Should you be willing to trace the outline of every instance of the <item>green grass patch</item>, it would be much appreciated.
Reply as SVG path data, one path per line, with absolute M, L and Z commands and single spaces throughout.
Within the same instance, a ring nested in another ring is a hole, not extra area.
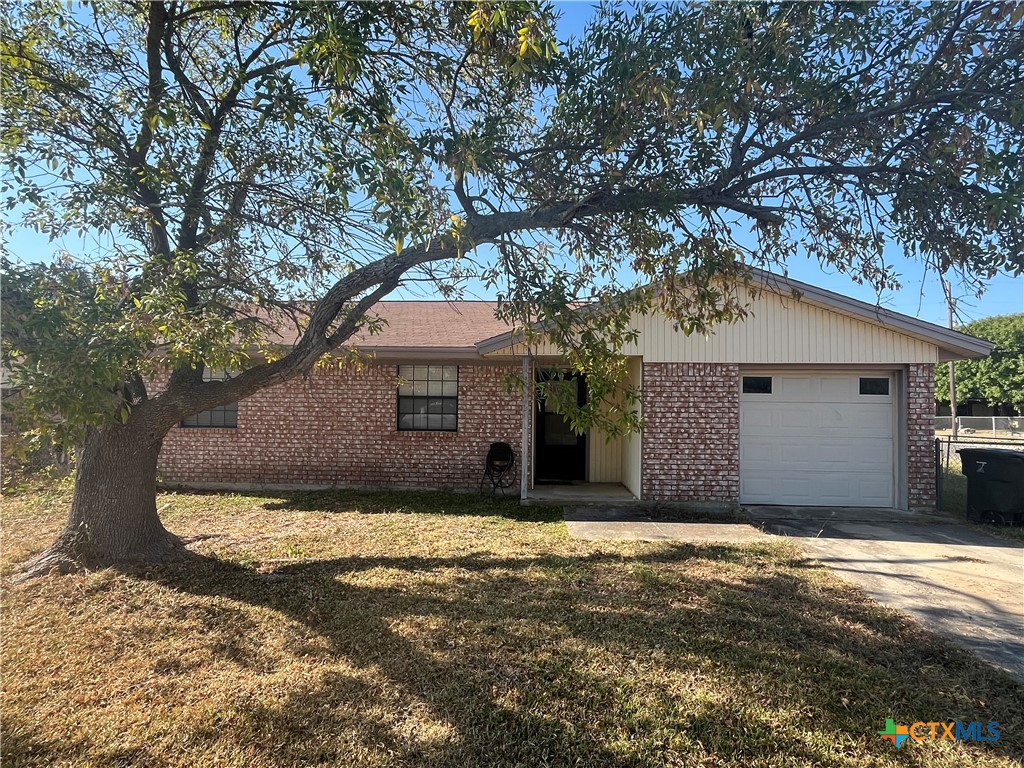
M 158 499 L 169 529 L 194 540 L 195 560 L 170 567 L 47 578 L 4 590 L 2 765 L 21 766 L 773 766 L 1014 766 L 1024 753 L 1024 685 L 871 601 L 784 542 L 743 546 L 577 541 L 568 537 L 557 510 L 449 494 L 339 492 L 262 495 L 172 493 Z M 3 573 L 46 545 L 61 523 L 68 492 L 63 488 L 4 499 Z M 1004 738 L 991 744 L 908 744 L 898 751 L 875 735 L 887 716 L 901 721 L 999 720 Z

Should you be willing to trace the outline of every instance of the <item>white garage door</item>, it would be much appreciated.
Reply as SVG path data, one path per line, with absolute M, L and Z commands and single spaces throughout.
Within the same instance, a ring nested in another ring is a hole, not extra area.
M 886 507 L 894 506 L 895 470 L 895 436 L 894 380 L 885 372 L 856 374 L 776 373 L 743 374 L 740 399 L 740 503 L 827 506 Z

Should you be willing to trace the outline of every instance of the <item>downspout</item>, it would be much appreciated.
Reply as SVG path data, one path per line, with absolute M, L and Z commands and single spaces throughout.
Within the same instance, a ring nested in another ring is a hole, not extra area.
M 532 383 L 530 358 L 528 354 L 522 357 L 522 369 L 523 391 L 522 397 L 520 465 L 521 469 L 521 486 L 520 491 L 521 503 L 525 503 L 528 497 L 529 475 L 529 469 L 530 463 L 528 454 L 532 406 L 532 394 L 533 388 Z

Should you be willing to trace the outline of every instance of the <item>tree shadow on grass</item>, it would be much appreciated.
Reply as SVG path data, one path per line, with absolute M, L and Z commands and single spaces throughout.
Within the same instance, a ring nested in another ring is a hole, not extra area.
M 167 761 L 158 757 L 147 747 L 140 744 L 105 747 L 95 750 L 87 737 L 77 739 L 46 742 L 35 737 L 33 726 L 17 718 L 5 717 L 0 752 L 0 763 L 6 768 L 17 768 L 24 765 L 43 765 L 48 766 L 58 764 L 101 765 L 107 768 L 143 768 L 165 766 Z
M 478 516 L 482 517 L 501 516 L 531 522 L 558 522 L 561 518 L 561 506 L 521 506 L 518 497 L 485 494 L 422 490 L 380 490 L 332 489 L 315 491 L 261 491 L 239 492 L 232 495 L 262 501 L 261 507 L 269 511 L 288 511 L 334 513 L 348 513 L 355 512 L 367 514 L 402 513 Z M 208 495 L 222 497 L 224 491 L 189 491 L 190 496 Z
M 299 686 L 274 707 L 257 704 L 250 707 L 231 738 L 245 745 L 264 743 L 267 735 L 274 734 L 273 762 L 283 764 L 358 764 L 353 755 L 365 750 L 367 762 L 384 753 L 407 765 L 631 765 L 606 747 L 585 723 L 566 722 L 559 713 L 497 700 L 494 687 L 504 680 L 497 660 L 487 658 L 486 647 L 460 644 L 442 630 L 419 642 L 395 628 L 402 618 L 444 617 L 448 622 L 488 621 L 488 610 L 472 598 L 424 594 L 394 585 L 376 587 L 346 584 L 343 577 L 379 568 L 416 573 L 453 567 L 486 577 L 493 570 L 520 569 L 525 562 L 513 559 L 399 557 L 395 558 L 345 558 L 286 567 L 270 574 L 260 574 L 226 563 L 199 558 L 188 567 L 163 569 L 148 576 L 164 584 L 192 594 L 224 597 L 271 609 L 302 624 L 329 641 L 331 656 L 387 681 L 380 686 L 332 671 L 324 672 L 314 685 Z M 532 601 L 504 619 L 505 604 L 491 620 L 520 621 L 531 612 Z M 505 592 L 501 602 L 513 599 Z
M 52 762 L 53 745 L 48 744 L 36 736 L 32 725 L 21 721 L 20 718 L 14 718 L 5 715 L 3 723 L 3 733 L 0 742 L 0 762 L 5 766 L 34 763 L 39 764 L 48 764 Z
M 380 678 L 379 686 L 324 670 L 317 681 L 292 690 L 274 708 L 256 704 L 230 737 L 257 744 L 261 733 L 277 733 L 267 757 L 281 764 L 325 764 L 364 752 L 369 763 L 389 754 L 398 765 L 638 765 L 680 760 L 688 750 L 714 754 L 726 764 L 768 764 L 781 753 L 813 765 L 834 761 L 828 741 L 892 758 L 874 732 L 891 715 L 902 721 L 973 720 L 1003 722 L 1005 738 L 998 743 L 966 746 L 965 759 L 981 750 L 1020 757 L 1024 686 L 842 585 L 823 586 L 786 571 L 768 569 L 734 580 L 688 575 L 688 567 L 703 560 L 734 562 L 748 557 L 739 550 L 678 545 L 631 558 L 602 552 L 580 557 L 351 557 L 289 565 L 267 574 L 207 558 L 149 573 L 146 577 L 186 593 L 223 597 L 276 611 L 328 641 L 328 656 Z M 364 574 L 382 570 L 399 574 L 381 583 L 366 583 Z M 687 693 L 683 680 L 704 681 L 707 695 Z M 445 575 L 443 585 L 423 575 Z

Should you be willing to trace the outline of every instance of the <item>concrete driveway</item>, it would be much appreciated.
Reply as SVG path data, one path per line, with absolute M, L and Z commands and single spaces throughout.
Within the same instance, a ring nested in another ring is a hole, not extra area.
M 577 538 L 741 544 L 772 539 L 769 533 L 793 538 L 809 555 L 857 585 L 882 604 L 906 612 L 928 627 L 1024 680 L 1024 546 L 1011 539 L 996 536 L 948 518 L 888 510 L 822 508 L 744 507 L 744 511 L 756 525 L 716 522 L 677 522 L 656 518 L 638 506 L 566 507 L 563 514 L 570 534 Z
M 767 531 L 795 539 L 813 557 L 856 584 L 882 604 L 909 613 L 927 627 L 947 637 L 1024 680 L 1024 546 L 1011 539 L 995 536 L 946 518 L 915 515 L 890 510 L 800 509 L 773 507 L 749 507 L 744 510 Z

